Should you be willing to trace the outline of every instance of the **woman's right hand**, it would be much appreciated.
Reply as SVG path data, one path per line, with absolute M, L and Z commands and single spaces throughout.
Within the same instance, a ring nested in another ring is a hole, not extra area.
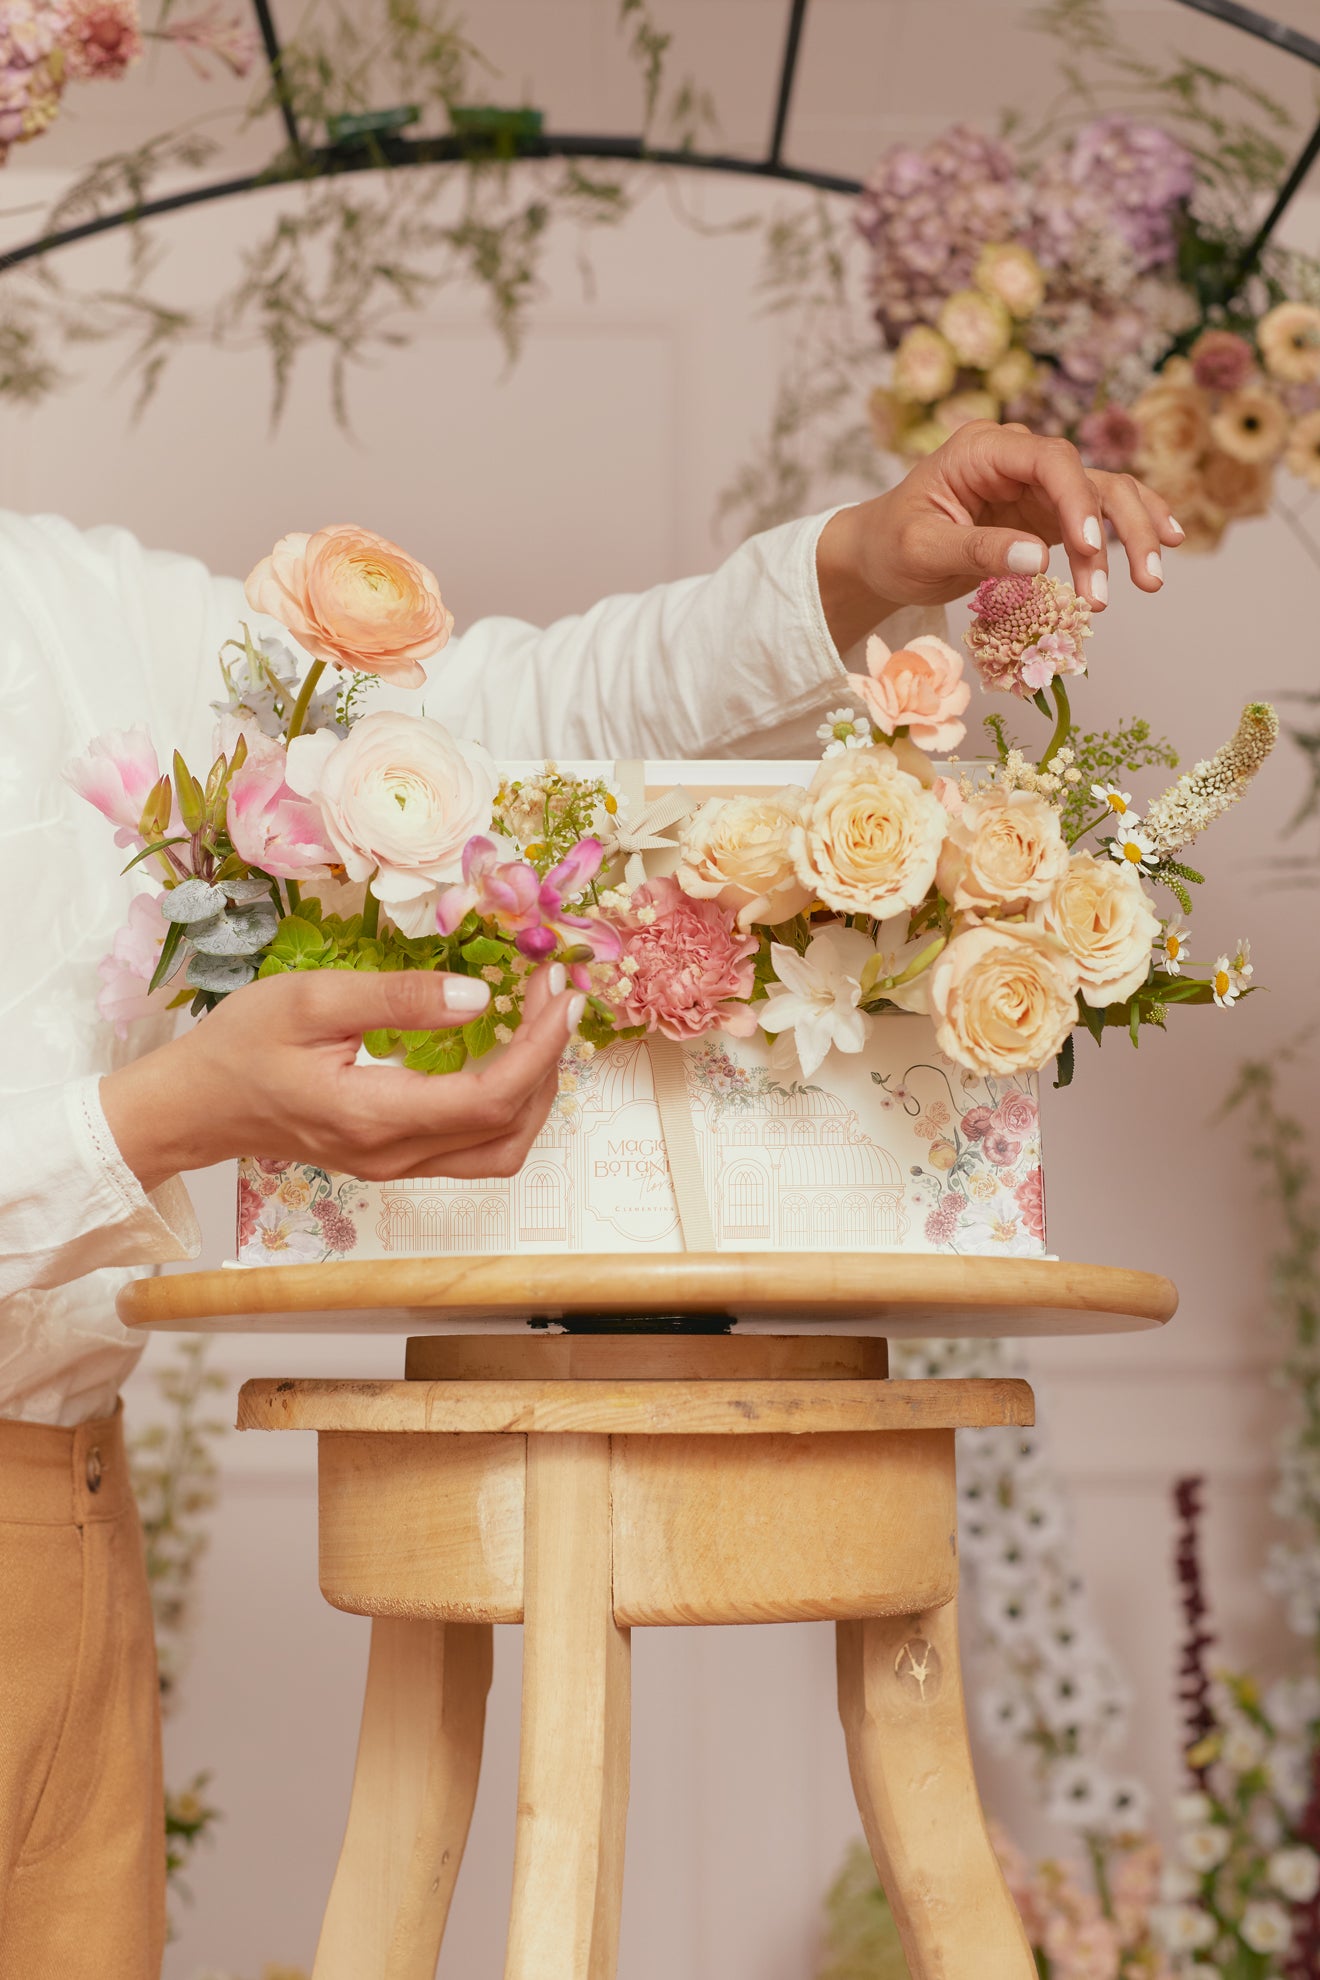
M 560 1057 L 582 1016 L 583 998 L 567 994 L 562 965 L 538 968 L 527 986 L 523 1022 L 506 1050 L 454 1074 L 440 1075 L 355 1064 L 363 1033 L 374 1029 L 429 1030 L 460 1027 L 482 1013 L 490 992 L 480 979 L 429 972 L 310 971 L 272 977 L 240 989 L 181 1037 L 101 1080 L 100 1100 L 122 1156 L 148 1192 L 175 1174 L 245 1154 L 302 1162 L 374 1181 L 428 1175 L 476 1177 L 513 1175 L 520 1168 L 555 1099 Z

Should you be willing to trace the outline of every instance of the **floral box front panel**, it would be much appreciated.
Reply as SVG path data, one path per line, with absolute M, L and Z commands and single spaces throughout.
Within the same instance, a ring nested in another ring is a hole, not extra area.
M 810 1083 L 771 1068 L 769 1040 L 714 1038 L 689 1048 L 685 1061 L 698 1149 L 719 1249 L 744 1251 L 835 1250 L 1037 1257 L 1046 1251 L 1036 1077 L 980 1080 L 939 1055 L 926 1018 L 894 1015 L 877 1022 L 865 1051 L 852 1057 L 834 1051 Z M 310 1166 L 246 1159 L 239 1164 L 238 1259 L 243 1266 L 424 1255 L 681 1251 L 684 1247 L 645 1041 L 628 1041 L 591 1055 L 575 1048 L 564 1057 L 558 1099 L 520 1174 L 504 1180 L 425 1179 L 369 1184 Z

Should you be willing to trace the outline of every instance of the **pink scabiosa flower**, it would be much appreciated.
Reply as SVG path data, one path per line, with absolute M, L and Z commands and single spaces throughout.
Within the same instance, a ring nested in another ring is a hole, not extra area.
M 542 879 L 529 861 L 500 859 L 500 845 L 489 837 L 475 836 L 463 850 L 463 882 L 443 890 L 437 904 L 437 926 L 442 934 L 453 934 L 466 915 L 474 911 L 513 936 L 518 952 L 539 963 L 559 949 L 590 951 L 568 965 L 576 988 L 590 991 L 589 965 L 617 962 L 623 951 L 618 929 L 598 916 L 572 912 L 566 904 L 579 899 L 600 869 L 604 851 L 598 839 L 584 838 Z
M 1102 471 L 1123 472 L 1132 467 L 1140 442 L 1140 429 L 1130 413 L 1123 407 L 1113 403 L 1089 413 L 1081 420 L 1078 430 L 1078 446 L 1086 462 Z
M 323 878 L 339 857 L 327 836 L 317 804 L 293 792 L 285 780 L 286 758 L 283 750 L 268 743 L 253 748 L 230 781 L 226 817 L 230 841 L 240 858 L 265 873 L 285 879 Z
M 64 0 L 70 18 L 62 40 L 70 77 L 81 80 L 117 79 L 140 57 L 143 47 L 137 0 Z
M 161 776 L 155 750 L 146 729 L 139 727 L 127 730 L 112 731 L 94 739 L 83 754 L 66 765 L 62 774 L 71 787 L 116 825 L 115 843 L 122 847 L 140 844 L 139 825 L 146 800 Z
M 115 934 L 110 951 L 97 966 L 102 980 L 96 1001 L 99 1015 L 113 1025 L 118 1038 L 126 1038 L 131 1025 L 138 1019 L 164 1011 L 174 994 L 175 985 L 162 985 L 153 993 L 148 987 L 158 961 L 167 927 L 156 896 L 144 894 L 133 897 L 126 922 Z
M 713 900 L 689 898 L 672 877 L 651 880 L 635 892 L 623 933 L 622 971 L 627 983 L 620 984 L 620 1008 L 625 1025 L 639 1025 L 680 1042 L 717 1029 L 748 1038 L 757 1030 L 757 1015 L 747 999 L 752 995 L 757 937 L 738 932 L 734 915 Z
M 973 600 L 974 621 L 965 637 L 986 690 L 1009 692 L 1026 700 L 1057 675 L 1085 672 L 1082 643 L 1090 634 L 1091 606 L 1063 582 L 1041 574 L 987 579 L 980 585 Z

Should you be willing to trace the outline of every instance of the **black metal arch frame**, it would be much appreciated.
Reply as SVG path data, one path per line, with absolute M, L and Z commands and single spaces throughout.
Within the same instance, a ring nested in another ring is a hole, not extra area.
M 384 132 L 374 134 L 368 146 L 348 138 L 326 145 L 309 145 L 281 83 L 282 48 L 268 0 L 252 0 L 288 142 L 286 152 L 260 172 L 192 188 L 139 203 L 36 238 L 0 255 L 0 273 L 75 243 L 144 220 L 254 190 L 371 169 L 461 162 L 473 156 L 473 139 L 458 136 L 412 139 Z M 759 158 L 650 147 L 642 137 L 545 134 L 514 138 L 512 156 L 518 159 L 607 159 L 765 179 L 855 196 L 863 188 L 859 180 L 786 164 L 783 150 L 809 0 L 791 0 L 780 66 L 773 125 L 768 150 Z M 1232 0 L 1177 0 L 1182 4 L 1262 40 L 1320 69 L 1320 41 Z M 1254 270 L 1265 246 L 1320 153 L 1320 126 L 1318 122 L 1238 265 L 1238 284 Z

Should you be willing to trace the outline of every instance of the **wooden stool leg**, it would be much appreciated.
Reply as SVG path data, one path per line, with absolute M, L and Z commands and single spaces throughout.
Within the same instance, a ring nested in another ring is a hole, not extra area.
M 525 1602 L 522 1731 L 512 1911 L 504 1980 L 615 1980 L 629 1774 L 630 1702 L 630 1633 L 613 1621 L 609 1438 L 566 1434 L 528 1436 L 525 1531 Z
M 366 1691 L 347 1827 L 318 1945 L 313 1980 L 433 1980 L 445 1924 L 470 1822 L 480 1768 L 486 1697 L 492 1676 L 491 1626 L 377 1617 L 373 1622 Z
M 955 1600 L 916 1616 L 839 1623 L 837 1627 L 839 1699 L 853 1786 L 871 1852 L 894 1915 L 913 1980 L 1036 1980 L 1037 1966 L 990 1843 L 972 1769 L 961 1682 Z

